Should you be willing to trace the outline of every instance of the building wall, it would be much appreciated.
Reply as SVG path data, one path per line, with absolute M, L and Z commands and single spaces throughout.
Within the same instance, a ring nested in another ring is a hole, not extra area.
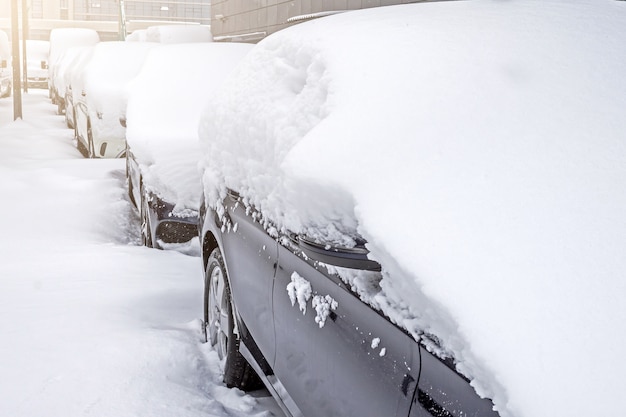
M 59 27 L 92 27 L 100 32 L 102 39 L 118 39 L 117 24 L 119 17 L 119 7 L 118 0 L 27 0 L 29 23 L 29 39 L 47 39 L 52 28 Z M 127 24 L 127 28 L 136 27 L 145 27 L 163 22 L 177 22 L 194 23 L 208 25 L 210 21 L 211 10 L 211 0 L 125 0 L 125 14 L 127 22 L 135 22 L 135 24 Z M 16 0 L 0 0 L 0 30 L 4 30 L 10 37 L 11 27 L 11 4 Z M 17 0 L 21 8 L 22 0 Z M 144 24 L 136 22 L 144 20 Z
M 300 16 L 330 11 L 352 10 L 375 7 L 417 2 L 422 0 L 213 0 L 211 6 L 211 26 L 213 35 L 217 40 L 256 41 L 269 34 L 289 26 L 294 23 L 288 23 L 288 19 Z

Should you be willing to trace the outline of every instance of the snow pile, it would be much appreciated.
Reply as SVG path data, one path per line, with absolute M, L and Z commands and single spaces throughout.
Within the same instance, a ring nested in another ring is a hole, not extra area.
M 218 354 L 202 339 L 202 312 L 203 275 L 201 259 L 172 251 L 154 251 L 141 246 L 138 220 L 126 196 L 123 159 L 85 160 L 72 144 L 72 131 L 67 129 L 43 90 L 32 90 L 23 96 L 23 120 L 12 122 L 12 100 L 0 100 L 0 165 L 2 205 L 0 249 L 0 388 L 0 415 L 15 417 L 139 416 L 162 417 L 250 416 L 267 417 L 281 415 L 270 398 L 256 398 L 223 385 Z
M 147 28 L 145 34 L 145 41 L 167 44 L 178 43 L 203 42 L 210 42 L 213 40 L 210 26 L 202 25 L 160 25 Z M 141 40 L 141 35 L 138 36 Z
M 452 354 L 479 394 L 491 397 L 502 416 L 620 415 L 622 382 L 626 366 L 618 360 L 624 342 L 626 247 L 626 136 L 626 48 L 626 3 L 611 0 L 477 1 L 467 2 L 435 2 L 350 12 L 305 23 L 274 34 L 258 44 L 206 112 L 200 127 L 206 150 L 204 181 L 208 203 L 218 208 L 227 186 L 234 189 L 283 230 L 308 234 L 312 239 L 347 244 L 359 234 L 366 238 L 373 258 L 383 263 L 382 293 L 368 295 L 395 320 L 418 336 L 423 330 L 441 339 L 440 354 Z
M 140 72 L 129 87 L 129 96 L 126 114 L 127 120 L 126 139 L 140 168 L 146 189 L 166 201 L 175 204 L 175 210 L 198 209 L 201 191 L 201 180 L 197 165 L 201 154 L 198 136 L 198 124 L 205 104 L 228 74 L 249 51 L 253 45 L 244 44 L 193 43 L 189 44 L 165 45 L 151 50 Z

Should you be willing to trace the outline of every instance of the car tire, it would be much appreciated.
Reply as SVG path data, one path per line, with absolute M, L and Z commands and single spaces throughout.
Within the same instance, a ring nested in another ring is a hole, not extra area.
M 204 315 L 205 323 L 205 338 L 216 350 L 224 368 L 224 375 L 223 380 L 227 387 L 231 388 L 235 387 L 245 391 L 251 391 L 259 388 L 263 385 L 259 377 L 239 351 L 240 340 L 238 334 L 235 330 L 235 324 L 230 287 L 220 248 L 215 248 L 211 253 L 208 260 L 205 277 Z

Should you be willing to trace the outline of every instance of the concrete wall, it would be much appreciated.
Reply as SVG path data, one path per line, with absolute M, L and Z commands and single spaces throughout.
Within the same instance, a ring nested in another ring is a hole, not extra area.
M 218 40 L 227 40 L 256 42 L 263 37 L 293 24 L 287 22 L 290 18 L 330 11 L 353 10 L 367 8 L 417 2 L 421 0 L 212 0 L 211 7 L 211 26 L 214 37 Z

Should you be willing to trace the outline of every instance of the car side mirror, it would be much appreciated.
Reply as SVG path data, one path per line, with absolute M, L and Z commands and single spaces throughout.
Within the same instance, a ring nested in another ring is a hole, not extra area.
M 41 69 L 48 69 L 48 62 L 46 60 L 42 60 L 40 64 L 41 65 Z
M 363 246 L 357 246 L 353 248 L 331 246 L 327 246 L 311 241 L 300 235 L 294 237 L 301 250 L 311 259 L 327 264 L 340 267 L 372 271 L 381 271 L 381 265 L 377 262 L 368 258 L 369 251 Z

